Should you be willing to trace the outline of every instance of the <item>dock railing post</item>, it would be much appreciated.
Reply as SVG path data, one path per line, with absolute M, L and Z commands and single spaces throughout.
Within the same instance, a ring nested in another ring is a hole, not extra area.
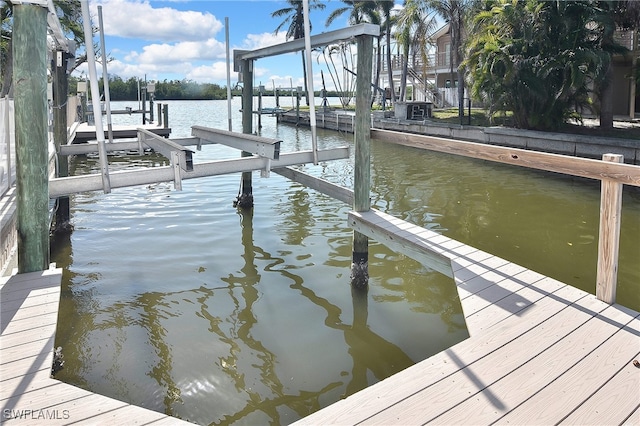
M 47 8 L 33 4 L 14 4 L 13 13 L 13 76 L 15 111 L 16 167 L 18 256 L 18 273 L 25 273 L 49 269 L 49 228 L 48 217 L 49 195 L 48 190 L 47 61 Z
M 371 36 L 358 36 L 357 41 L 357 70 L 356 93 L 356 109 L 354 134 L 355 146 L 354 187 L 354 210 L 358 212 L 365 212 L 370 210 L 370 121 L 371 109 L 370 105 L 373 49 L 373 41 Z M 368 288 L 368 237 L 354 230 L 353 239 L 353 247 L 351 273 L 351 285 L 356 288 Z
M 598 250 L 596 295 L 598 299 L 610 304 L 615 303 L 616 295 L 618 260 L 622 203 L 622 196 L 623 184 L 603 179 L 601 186 L 601 193 Z M 622 163 L 624 158 L 621 154 L 603 154 L 603 161 Z

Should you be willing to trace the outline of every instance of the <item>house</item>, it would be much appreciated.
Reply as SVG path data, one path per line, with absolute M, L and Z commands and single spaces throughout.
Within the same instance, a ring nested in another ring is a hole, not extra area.
M 407 100 L 432 102 L 436 107 L 454 107 L 458 105 L 457 81 L 457 63 L 453 63 L 453 74 L 451 70 L 451 36 L 449 30 L 449 24 L 445 24 L 432 35 L 433 52 L 429 54 L 426 66 L 419 58 L 410 58 L 407 77 Z M 615 36 L 618 43 L 631 51 L 626 54 L 615 55 L 612 59 L 614 92 L 613 97 L 614 101 L 613 110 L 614 115 L 634 118 L 640 107 L 640 91 L 636 87 L 635 81 L 631 76 L 633 72 L 633 64 L 640 56 L 640 52 L 638 40 L 639 31 L 617 31 Z M 394 86 L 398 98 L 404 60 L 404 55 L 399 52 L 399 48 L 391 46 L 396 52 L 392 57 L 392 65 Z M 383 69 L 381 73 L 381 87 L 389 88 L 385 59 L 383 59 Z M 478 106 L 477 101 L 473 104 Z
M 454 107 L 458 105 L 457 81 L 457 63 L 453 64 L 453 75 L 451 71 L 451 39 L 448 23 L 435 32 L 430 43 L 433 47 L 432 51 L 427 55 L 427 64 L 423 63 L 422 59 L 418 56 L 409 58 L 410 63 L 408 67 L 407 78 L 407 101 L 424 101 L 431 102 L 437 107 Z M 393 80 L 397 98 L 399 97 L 404 57 L 398 46 L 392 45 L 392 61 Z M 389 88 L 386 58 L 383 58 L 383 66 L 381 74 L 381 87 Z

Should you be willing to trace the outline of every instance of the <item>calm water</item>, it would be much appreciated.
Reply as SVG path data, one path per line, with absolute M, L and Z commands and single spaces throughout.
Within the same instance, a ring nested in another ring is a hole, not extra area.
M 239 174 L 184 181 L 181 193 L 170 183 L 114 190 L 112 194 L 88 193 L 72 197 L 73 233 L 64 241 L 57 241 L 51 258 L 64 269 L 63 291 L 56 345 L 62 346 L 66 366 L 56 378 L 93 391 L 202 424 L 288 424 L 465 339 L 468 335 L 453 281 L 372 241 L 370 256 L 370 287 L 367 294 L 352 294 L 349 284 L 352 233 L 346 224 L 347 206 L 274 174 L 267 179 L 254 172 L 254 211 L 243 215 L 231 206 L 238 192 Z M 595 284 L 599 191 L 596 183 L 397 146 L 372 141 L 372 199 L 374 207 L 594 293 Z M 629 190 L 624 197 L 618 302 L 640 310 L 640 195 Z M 173 102 L 169 102 L 173 137 L 189 137 L 191 124 L 227 128 L 225 101 Z M 311 148 L 309 130 L 276 124 L 274 118 L 262 117 L 262 136 L 283 138 L 282 152 Z M 352 160 L 301 167 L 309 173 L 352 187 Z M 162 157 L 149 155 L 131 159 L 110 156 L 110 170 L 166 163 Z M 239 157 L 238 151 L 219 146 L 206 146 L 194 155 L 195 161 Z M 351 145 L 353 136 L 319 130 L 320 148 Z M 97 157 L 75 165 L 76 175 L 98 169 Z M 239 101 L 234 101 L 234 130 L 240 131 Z M 113 121 L 137 123 L 141 117 L 115 116 Z M 115 108 L 136 107 L 135 103 L 116 103 Z

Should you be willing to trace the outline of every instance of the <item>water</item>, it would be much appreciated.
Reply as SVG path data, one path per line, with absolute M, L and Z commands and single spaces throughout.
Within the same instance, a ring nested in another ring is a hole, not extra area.
M 174 191 L 170 183 L 114 190 L 112 194 L 88 193 L 72 197 L 72 220 L 76 228 L 67 240 L 55 242 L 52 258 L 65 271 L 56 345 L 62 346 L 66 367 L 56 375 L 59 379 L 96 392 L 202 424 L 288 424 L 467 338 L 468 334 L 453 281 L 373 241 L 370 250 L 370 286 L 368 294 L 352 294 L 349 284 L 352 232 L 345 223 L 348 206 L 273 174 L 267 179 L 254 172 L 254 212 L 242 216 L 232 206 L 240 181 L 239 174 L 183 181 L 183 192 Z M 596 183 L 372 141 L 372 202 L 374 207 L 594 293 L 595 287 L 599 190 Z M 635 190 L 624 193 L 618 302 L 639 310 L 640 197 Z M 227 129 L 225 101 L 173 102 L 169 102 L 173 137 L 188 137 L 192 123 Z M 262 136 L 283 138 L 282 153 L 311 147 L 308 129 L 276 124 L 274 118 L 262 117 Z M 352 161 L 343 160 L 301 167 L 308 173 L 352 187 Z M 110 170 L 167 163 L 161 156 L 148 155 L 127 160 L 110 156 Z M 236 150 L 214 145 L 194 154 L 195 162 L 240 157 Z M 353 136 L 318 130 L 320 149 L 351 144 Z M 76 175 L 100 168 L 97 158 L 74 164 Z M 240 129 L 239 101 L 233 106 L 235 131 Z M 137 123 L 141 117 L 115 116 L 117 120 Z M 136 104 L 116 103 L 118 109 Z

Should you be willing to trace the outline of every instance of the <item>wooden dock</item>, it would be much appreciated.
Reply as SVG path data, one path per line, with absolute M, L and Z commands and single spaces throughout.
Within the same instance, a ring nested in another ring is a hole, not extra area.
M 582 291 L 451 239 L 380 212 L 373 210 L 365 213 L 351 213 L 349 220 L 354 229 L 375 237 L 382 243 L 401 244 L 411 253 L 435 252 L 436 266 L 442 256 L 449 259 L 471 337 L 449 349 L 412 366 L 393 376 L 298 421 L 295 425 L 361 424 L 406 425 L 431 423 L 436 424 L 640 424 L 640 368 L 633 363 L 640 360 L 640 314 L 619 305 L 609 305 Z
M 87 391 L 59 381 L 51 377 L 62 273 L 62 269 L 50 269 L 46 271 L 0 277 L 1 314 L 0 359 L 0 423 L 33 425 L 80 424 L 98 424 L 111 425 L 132 424 L 177 425 L 190 423 L 150 410 Z
M 364 213 L 350 212 L 349 223 L 355 229 L 391 246 L 403 246 L 404 252 L 453 277 L 460 296 L 470 338 L 395 375 L 298 421 L 298 425 L 357 424 L 558 424 L 640 424 L 640 368 L 633 363 L 640 360 L 640 314 L 619 305 L 609 305 L 582 291 L 449 238 L 375 210 Z M 84 390 L 51 378 L 58 305 L 60 294 L 61 269 L 40 272 L 3 277 L 0 281 L 2 335 L 0 339 L 0 399 L 2 403 L 2 422 L 28 420 L 28 424 L 68 424 L 75 423 L 112 424 L 189 424 L 178 419 Z

